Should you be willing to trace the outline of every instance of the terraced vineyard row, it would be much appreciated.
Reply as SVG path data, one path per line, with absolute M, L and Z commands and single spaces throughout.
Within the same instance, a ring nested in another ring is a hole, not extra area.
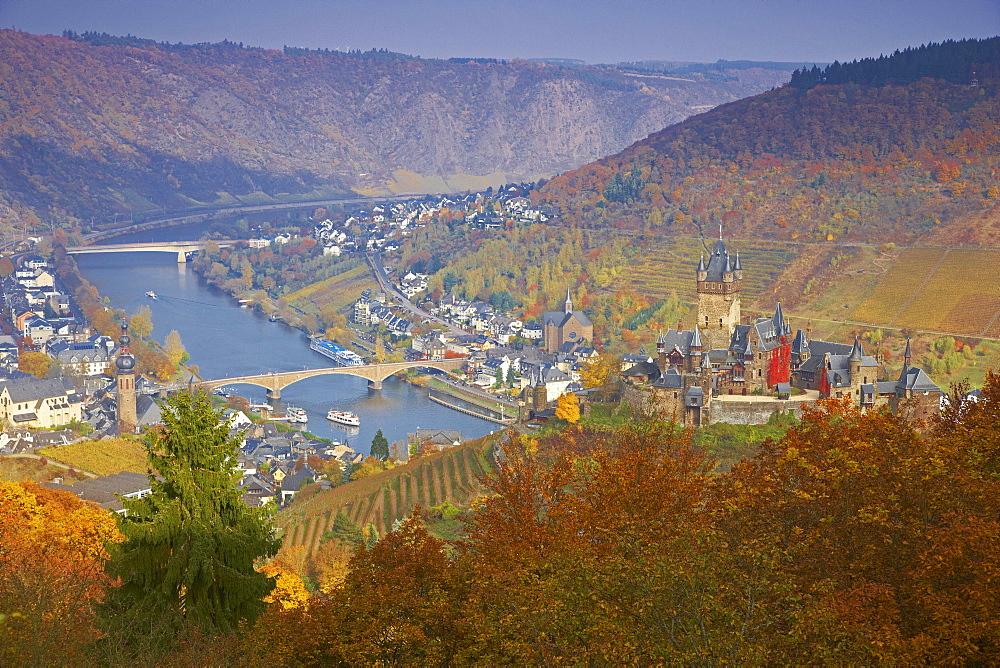
M 912 248 L 904 252 L 853 314 L 852 319 L 874 323 L 978 336 L 1000 336 L 1000 250 Z
M 674 293 L 683 299 L 690 301 L 695 300 L 695 274 L 699 259 L 705 251 L 699 241 L 692 239 L 666 239 L 645 251 L 641 261 L 629 269 L 628 277 L 622 280 L 622 287 L 627 286 L 642 294 L 665 300 Z M 798 252 L 797 247 L 790 244 L 734 241 L 728 244 L 731 252 L 738 251 L 744 268 L 743 301 L 749 303 L 772 284 Z
M 918 287 L 927 279 L 930 273 L 943 258 L 947 250 L 938 248 L 909 248 L 904 250 L 896 261 L 884 275 L 870 295 L 864 299 L 851 316 L 852 320 L 882 324 L 890 324 Z
M 414 506 L 433 507 L 449 500 L 458 505 L 466 505 L 481 492 L 479 477 L 492 470 L 481 442 L 471 442 L 442 452 L 423 457 L 398 468 L 318 494 L 278 516 L 276 523 L 285 527 L 285 547 L 304 545 L 309 555 L 318 548 L 322 534 L 331 527 L 337 512 L 341 510 L 360 526 L 372 524 L 382 536 L 390 530 L 395 521 L 408 516 Z

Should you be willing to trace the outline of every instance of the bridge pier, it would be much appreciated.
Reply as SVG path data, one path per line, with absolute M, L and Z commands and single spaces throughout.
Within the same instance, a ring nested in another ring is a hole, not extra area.
M 281 396 L 280 389 L 274 388 L 276 389 L 266 389 L 266 395 L 269 400 L 280 400 Z
M 376 390 L 380 391 L 382 388 L 382 380 L 368 380 L 368 390 Z
M 177 254 L 177 263 L 182 264 L 187 263 L 186 251 L 180 250 Z

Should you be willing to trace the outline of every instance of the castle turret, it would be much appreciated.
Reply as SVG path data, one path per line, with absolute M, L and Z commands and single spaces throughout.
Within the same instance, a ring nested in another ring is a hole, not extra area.
M 742 265 L 737 263 L 739 267 L 739 272 L 730 257 L 724 241 L 720 238 L 715 244 L 707 263 L 703 256 L 697 271 L 698 315 L 698 323 L 701 327 L 707 350 L 726 348 L 728 344 L 733 330 L 740 320 L 740 294 L 742 282 Z
M 859 385 L 860 371 L 863 359 L 863 350 L 860 338 L 856 336 L 855 341 L 848 359 L 848 369 L 851 379 L 851 385 Z
M 699 370 L 702 364 L 703 352 L 703 341 L 699 327 L 696 323 L 689 346 L 690 363 L 689 370 L 694 371 Z

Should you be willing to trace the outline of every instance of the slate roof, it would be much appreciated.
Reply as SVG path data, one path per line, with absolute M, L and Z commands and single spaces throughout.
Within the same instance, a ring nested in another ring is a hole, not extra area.
M 627 377 L 643 377 L 647 379 L 655 379 L 659 377 L 660 373 L 658 365 L 649 361 L 643 361 L 634 365 L 622 373 Z
M 897 390 L 908 390 L 914 392 L 940 392 L 940 389 L 920 367 L 904 367 L 896 384 Z
M 708 263 L 704 265 L 704 258 L 702 258 L 698 271 L 707 271 L 707 281 L 722 282 L 723 278 L 723 273 L 734 271 L 734 264 L 731 260 L 728 251 L 724 242 L 720 239 L 714 245 Z
M 79 481 L 72 485 L 49 483 L 40 483 L 44 486 L 70 492 L 82 499 L 96 502 L 107 510 L 118 511 L 124 509 L 119 497 L 152 489 L 148 475 L 134 472 L 123 472 L 93 479 Z
M 575 319 L 583 326 L 593 326 L 588 317 L 582 311 L 575 311 L 568 313 L 560 310 L 555 312 L 545 312 L 542 316 L 542 327 L 550 325 L 561 327 L 567 324 L 570 320 Z
M 695 342 L 695 331 L 679 330 L 668 330 L 659 334 L 656 345 L 658 350 L 663 349 L 667 354 L 676 348 L 683 355 L 687 356 L 692 345 L 700 345 L 700 331 Z
M 17 403 L 35 401 L 58 396 L 64 396 L 69 392 L 74 390 L 72 382 L 67 378 L 39 379 L 31 377 L 3 381 L 0 385 L 0 391 L 7 386 L 12 402 Z
M 659 387 L 669 389 L 681 389 L 683 386 L 683 379 L 680 373 L 675 368 L 668 368 L 661 376 L 652 383 L 654 387 Z

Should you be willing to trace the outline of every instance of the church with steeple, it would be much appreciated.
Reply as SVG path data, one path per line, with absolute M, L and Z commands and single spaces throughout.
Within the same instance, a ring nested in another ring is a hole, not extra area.
M 731 257 L 721 234 L 706 262 L 703 254 L 696 270 L 697 320 L 693 330 L 684 330 L 679 322 L 676 329 L 662 331 L 657 340 L 657 362 L 641 362 L 622 372 L 627 385 L 624 397 L 639 408 L 670 417 L 689 427 L 717 421 L 712 415 L 713 400 L 725 396 L 760 396 L 762 402 L 774 401 L 773 397 L 789 398 L 793 388 L 816 391 L 820 397 L 848 398 L 862 410 L 885 404 L 917 418 L 937 413 L 941 391 L 921 369 L 910 366 L 909 342 L 903 372 L 898 380 L 881 380 L 885 371 L 876 359 L 866 354 L 858 337 L 852 345 L 810 339 L 808 331 L 799 330 L 793 335 L 779 302 L 773 314 L 743 323 L 740 298 L 744 270 L 738 253 Z
M 587 316 L 581 311 L 574 311 L 570 292 L 567 288 L 566 299 L 563 311 L 547 312 L 543 313 L 541 321 L 542 329 L 542 346 L 547 353 L 570 352 L 578 346 L 585 345 L 593 340 L 593 325 Z

